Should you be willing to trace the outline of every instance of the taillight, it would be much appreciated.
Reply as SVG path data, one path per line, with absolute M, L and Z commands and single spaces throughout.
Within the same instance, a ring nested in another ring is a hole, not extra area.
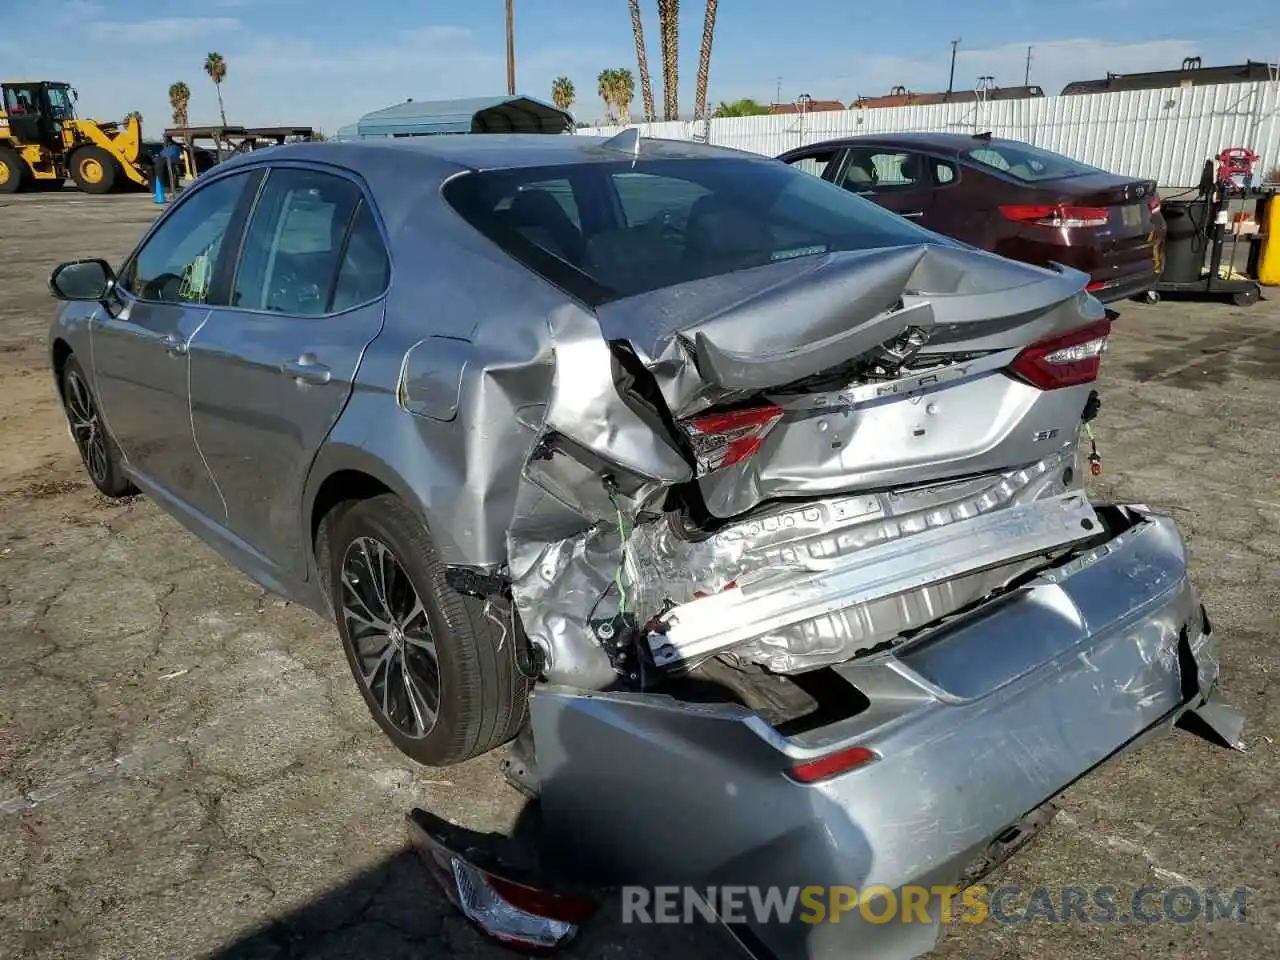
M 1153 193 L 1148 199 L 1147 203 L 1151 214 L 1156 214 L 1160 212 L 1161 208 L 1161 199 L 1158 193 Z
M 783 415 L 782 409 L 769 403 L 730 411 L 704 414 L 681 422 L 695 454 L 699 476 L 739 463 L 753 456 L 760 448 L 767 434 Z
M 1011 221 L 1053 228 L 1071 228 L 1104 226 L 1110 221 L 1108 208 L 1057 204 L 1059 205 L 1003 205 L 999 208 L 1004 216 Z
M 548 950 L 571 940 L 584 922 L 595 913 L 599 905 L 597 898 L 576 893 L 554 892 L 501 877 L 474 864 L 453 849 L 431 829 L 431 816 L 414 809 L 409 818 L 412 842 L 418 849 L 431 873 L 454 905 L 485 934 L 511 947 L 536 950 Z
M 1032 344 L 1019 353 L 1010 366 L 1013 372 L 1032 385 L 1044 390 L 1051 390 L 1093 382 L 1098 376 L 1101 360 L 1111 329 L 1110 317 Z
M 800 783 L 809 784 L 821 781 L 866 765 L 878 759 L 878 755 L 873 751 L 864 747 L 854 747 L 795 765 L 785 773 L 788 778 Z

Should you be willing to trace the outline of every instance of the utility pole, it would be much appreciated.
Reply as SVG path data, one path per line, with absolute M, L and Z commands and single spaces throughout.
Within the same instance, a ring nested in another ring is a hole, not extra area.
M 1024 87 L 1029 85 L 1029 81 L 1032 58 L 1033 46 L 1028 46 L 1027 51 L 1025 72 L 1024 75 Z
M 776 84 L 775 103 L 781 103 L 782 99 L 781 95 L 782 89 L 782 77 L 780 76 L 776 78 Z
M 948 97 L 953 91 L 954 77 L 957 49 L 958 45 L 961 41 L 961 37 L 951 41 L 952 50 L 951 55 L 950 73 L 947 91 Z
M 515 68 L 514 29 L 513 0 L 506 0 L 505 6 L 506 28 L 507 85 L 508 96 L 516 96 Z

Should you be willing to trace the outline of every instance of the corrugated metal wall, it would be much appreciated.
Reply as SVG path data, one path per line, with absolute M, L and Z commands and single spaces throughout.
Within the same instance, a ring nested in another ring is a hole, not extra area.
M 991 132 L 996 135 L 1026 141 L 1117 173 L 1152 178 L 1163 186 L 1190 186 L 1198 183 L 1203 161 L 1229 146 L 1249 146 L 1261 155 L 1261 173 L 1280 164 L 1280 82 L 1248 83 L 979 103 L 930 105 L 710 120 L 710 143 L 768 155 L 829 138 L 874 133 L 921 131 Z M 673 139 L 703 139 L 707 124 L 665 122 L 638 125 L 645 136 Z M 579 129 L 580 134 L 613 134 L 624 127 Z

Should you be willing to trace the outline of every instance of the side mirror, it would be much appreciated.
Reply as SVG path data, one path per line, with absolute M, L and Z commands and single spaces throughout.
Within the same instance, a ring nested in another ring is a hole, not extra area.
M 50 277 L 49 284 L 51 292 L 58 299 L 66 301 L 83 301 L 102 302 L 114 286 L 115 278 L 112 268 L 106 261 L 99 259 L 87 259 L 63 263 L 55 268 Z

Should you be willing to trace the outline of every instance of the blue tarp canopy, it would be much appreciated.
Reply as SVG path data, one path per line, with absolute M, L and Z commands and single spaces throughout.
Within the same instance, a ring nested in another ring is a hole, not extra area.
M 432 101 L 407 101 L 365 115 L 354 125 L 359 138 L 387 136 L 415 136 L 439 134 L 528 133 L 560 134 L 574 130 L 573 116 L 550 104 L 525 95 Z

